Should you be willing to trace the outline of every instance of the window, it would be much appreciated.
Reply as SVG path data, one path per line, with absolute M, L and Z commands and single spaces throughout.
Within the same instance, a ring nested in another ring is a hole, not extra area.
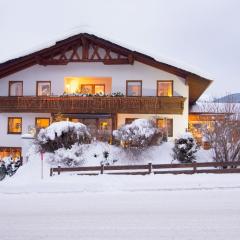
M 162 129 L 164 129 L 164 131 L 166 131 L 168 137 L 173 137 L 173 119 L 169 119 L 165 118 L 163 119 L 157 119 L 157 126 Z
M 9 96 L 22 96 L 23 94 L 23 81 L 9 81 Z
M 95 85 L 95 94 L 105 94 L 105 85 L 103 84 L 99 85 L 101 84 L 97 85 Z
M 50 124 L 50 118 L 36 118 L 35 121 L 36 128 L 39 129 L 48 127 Z
M 0 147 L 0 159 L 3 159 L 5 157 L 11 157 L 14 159 L 12 160 L 19 159 L 21 157 L 21 153 L 22 151 L 20 147 Z
M 138 118 L 126 118 L 125 120 L 125 124 L 130 124 Z
M 47 96 L 51 95 L 51 82 L 49 81 L 37 81 L 37 88 L 36 95 L 39 96 Z
M 140 80 L 127 80 L 126 83 L 126 95 L 129 96 L 142 96 L 142 81 Z
M 105 85 L 103 84 L 82 84 L 81 87 L 81 93 L 86 94 L 105 94 Z
M 157 96 L 173 96 L 173 81 L 169 80 L 169 81 L 158 80 L 160 81 L 157 81 Z
M 14 117 L 9 117 L 8 120 L 8 134 L 21 134 L 22 132 L 22 118 Z
M 88 84 L 90 85 L 86 84 L 82 84 L 81 87 L 81 93 L 86 94 L 94 94 L 94 85 Z

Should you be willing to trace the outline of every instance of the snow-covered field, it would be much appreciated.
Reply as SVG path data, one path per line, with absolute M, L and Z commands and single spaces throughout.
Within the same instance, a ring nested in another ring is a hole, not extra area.
M 12 178 L 8 178 L 0 183 L 0 198 L 1 202 L 0 219 L 0 240 L 29 240 L 90 239 L 178 239 L 188 240 L 217 239 L 239 239 L 240 231 L 240 174 L 213 175 L 213 174 L 184 175 L 112 176 L 108 175 L 94 176 L 82 176 L 67 174 L 56 175 L 52 177 L 48 177 L 49 171 L 46 163 L 44 169 L 44 179 L 41 181 L 40 160 L 36 159 L 22 167 Z

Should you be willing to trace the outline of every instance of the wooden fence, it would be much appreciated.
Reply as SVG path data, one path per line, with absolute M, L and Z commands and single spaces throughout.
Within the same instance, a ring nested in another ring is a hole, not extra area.
M 225 173 L 240 173 L 240 162 L 209 162 L 199 163 L 193 162 L 195 163 L 179 164 L 154 164 L 150 163 L 145 165 L 114 165 L 110 166 L 110 165 L 106 166 L 102 165 L 98 166 L 74 167 L 61 167 L 59 166 L 55 168 L 50 168 L 50 176 L 53 176 L 55 172 L 59 175 L 63 172 L 78 172 L 79 175 L 92 175 L 105 174 L 128 175 L 135 175 L 158 174 L 184 174 L 207 173 L 214 173 L 218 174 Z

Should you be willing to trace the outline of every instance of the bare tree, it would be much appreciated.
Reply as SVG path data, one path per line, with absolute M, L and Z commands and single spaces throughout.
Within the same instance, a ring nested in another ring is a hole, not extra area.
M 225 103 L 221 103 L 217 101 L 213 102 L 204 102 L 202 105 L 202 110 L 207 114 L 212 115 L 211 123 L 207 126 L 203 128 L 203 133 L 210 143 L 214 154 L 214 161 L 219 162 L 240 161 L 240 110 L 239 106 L 240 104 L 232 102 L 230 98 Z

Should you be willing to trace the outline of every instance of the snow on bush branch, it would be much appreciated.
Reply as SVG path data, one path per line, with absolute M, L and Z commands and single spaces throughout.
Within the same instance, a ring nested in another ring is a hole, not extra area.
M 158 128 L 155 126 L 155 122 L 151 120 L 143 119 L 138 119 L 129 124 L 124 125 L 119 129 L 114 131 L 113 134 L 115 140 L 119 141 L 124 148 L 132 148 L 143 149 L 149 146 L 156 145 L 160 143 L 162 139 L 163 135 L 162 131 Z
M 189 163 L 193 162 L 196 158 L 195 153 L 197 152 L 198 148 L 197 144 L 193 137 L 191 133 L 187 132 L 179 136 L 179 138 L 175 139 L 175 141 L 173 151 L 173 156 L 174 160 L 177 160 L 182 163 Z
M 69 149 L 75 144 L 79 144 L 90 143 L 91 139 L 91 136 L 87 129 L 87 127 L 83 124 L 79 123 L 75 123 L 67 121 L 60 121 L 62 122 L 57 122 L 53 123 L 48 127 L 44 129 L 41 129 L 37 137 L 36 142 L 36 143 L 39 147 L 41 151 L 48 152 L 53 152 L 58 149 L 63 148 Z

